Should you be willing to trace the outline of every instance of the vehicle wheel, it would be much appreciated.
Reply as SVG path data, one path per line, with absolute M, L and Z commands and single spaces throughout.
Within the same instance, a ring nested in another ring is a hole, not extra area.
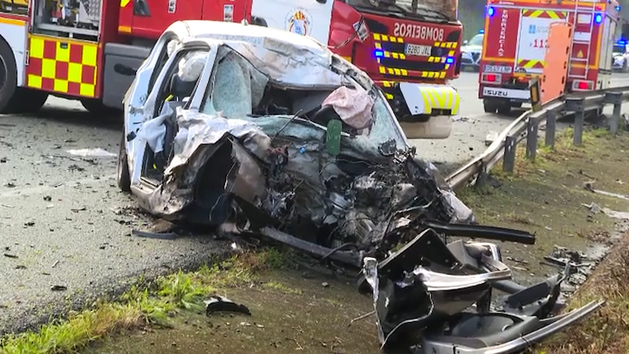
M 130 192 L 130 176 L 127 155 L 125 142 L 126 143 L 124 126 L 123 128 L 122 135 L 118 156 L 117 171 L 117 183 L 119 188 L 124 192 Z
M 45 103 L 49 95 L 48 92 L 38 90 L 19 87 L 14 94 L 14 103 L 12 107 L 12 113 L 34 113 L 40 110 Z
M 498 109 L 496 102 L 492 100 L 486 99 L 484 99 L 483 102 L 484 109 L 485 113 L 496 113 L 497 107 Z
M 4 40 L 0 39 L 0 113 L 5 114 L 14 113 L 14 106 L 19 99 L 16 95 L 17 85 L 17 70 L 14 55 L 9 45 Z
M 99 117 L 109 117 L 113 116 L 118 117 L 121 115 L 121 111 L 104 105 L 101 100 L 97 99 L 82 99 L 81 103 L 84 108 L 93 115 Z
M 500 103 L 497 110 L 498 112 L 498 114 L 504 115 L 508 115 L 511 111 L 511 104 L 509 101 L 505 101 L 505 102 Z

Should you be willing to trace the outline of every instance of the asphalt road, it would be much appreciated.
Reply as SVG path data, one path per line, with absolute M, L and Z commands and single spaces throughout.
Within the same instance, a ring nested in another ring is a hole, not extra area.
M 43 321 L 66 306 L 79 305 L 105 293 L 115 292 L 141 273 L 153 274 L 202 261 L 222 247 L 208 237 L 182 238 L 175 241 L 143 239 L 130 235 L 132 228 L 144 228 L 153 221 L 137 210 L 135 202 L 116 188 L 114 179 L 121 123 L 102 122 L 91 116 L 76 102 L 51 97 L 40 113 L 34 116 L 0 116 L 0 246 L 3 254 L 0 258 L 0 284 L 5 284 L 4 291 L 0 292 L 0 336 L 5 330 L 17 329 Z M 466 72 L 454 83 L 463 97 L 461 115 L 455 124 L 452 137 L 446 140 L 414 141 L 421 155 L 431 161 L 459 165 L 482 152 L 486 135 L 491 131 L 499 132 L 517 116 L 507 117 L 483 113 L 481 102 L 476 98 L 476 74 Z M 81 156 L 81 149 L 101 149 L 101 156 Z M 619 76 L 613 82 L 618 85 L 629 76 Z
M 134 201 L 119 191 L 115 184 L 116 158 L 112 157 L 79 156 L 75 150 L 100 148 L 111 154 L 117 153 L 121 124 L 106 124 L 96 121 L 75 102 L 52 98 L 38 116 L 0 116 L 0 249 L 0 284 L 6 284 L 0 295 L 0 332 L 44 320 L 51 314 L 62 310 L 65 305 L 80 305 L 82 301 L 119 290 L 126 282 L 145 272 L 152 274 L 185 265 L 191 265 L 208 258 L 220 246 L 208 238 L 187 238 L 172 240 L 141 239 L 130 235 L 131 228 L 141 228 L 152 221 L 136 209 Z M 68 290 L 53 291 L 54 285 Z

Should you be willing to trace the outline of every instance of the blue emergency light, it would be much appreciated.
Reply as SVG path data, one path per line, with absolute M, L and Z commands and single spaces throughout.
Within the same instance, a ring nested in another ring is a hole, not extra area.
M 595 22 L 596 24 L 600 24 L 603 20 L 603 15 L 601 14 L 596 14 L 595 17 Z
M 484 29 L 482 29 L 478 32 L 481 34 L 484 34 Z
M 621 6 L 616 6 L 616 11 L 620 12 L 621 10 Z
M 627 43 L 627 41 L 623 39 L 619 39 L 617 42 L 618 45 L 626 45 Z
M 446 64 L 453 64 L 454 62 L 454 58 L 452 57 L 447 57 L 446 60 Z
M 375 50 L 374 55 L 375 53 L 375 56 L 379 58 L 384 56 L 384 51 L 382 50 Z
M 487 11 L 488 16 L 491 17 L 495 14 L 495 8 L 493 7 L 489 7 Z

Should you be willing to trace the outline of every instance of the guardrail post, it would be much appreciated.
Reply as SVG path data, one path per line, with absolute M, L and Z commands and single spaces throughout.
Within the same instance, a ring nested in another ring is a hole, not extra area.
M 554 150 L 555 139 L 556 127 L 556 111 L 548 111 L 546 115 L 545 145 Z
M 538 124 L 537 120 L 533 120 L 530 116 L 527 120 L 527 132 L 526 157 L 531 160 L 535 160 L 538 142 Z
M 540 83 L 538 78 L 535 78 L 530 81 L 529 85 L 530 97 L 532 109 L 533 112 L 536 112 L 540 110 L 542 106 L 541 101 L 541 96 Z
M 512 136 L 507 136 L 505 140 L 504 154 L 503 163 L 503 172 L 513 173 L 515 165 L 516 142 L 516 138 Z
M 486 165 L 481 161 L 482 166 L 481 164 L 474 186 L 477 188 L 481 188 L 486 186 L 488 176 L 487 169 Z
M 618 133 L 619 122 L 621 114 L 622 98 L 623 94 L 620 92 L 607 92 L 605 95 L 605 102 L 613 105 L 613 113 L 609 122 L 609 128 L 611 133 L 614 134 Z
M 582 97 L 567 97 L 565 100 L 566 107 L 566 111 L 570 111 L 575 112 L 574 132 L 573 137 L 573 145 L 582 145 L 582 139 L 585 119 L 584 98 Z

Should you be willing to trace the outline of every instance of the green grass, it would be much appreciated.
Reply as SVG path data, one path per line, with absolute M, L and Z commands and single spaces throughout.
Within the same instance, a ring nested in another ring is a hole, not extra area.
M 1 341 L 0 350 L 1 354 L 44 353 L 48 354 L 67 353 L 74 353 L 86 347 L 92 342 L 106 338 L 114 334 L 141 328 L 145 326 L 171 327 L 170 318 L 180 311 L 202 312 L 205 308 L 204 300 L 219 287 L 235 286 L 250 283 L 255 280 L 256 275 L 260 270 L 283 268 L 290 263 L 283 254 L 273 248 L 258 252 L 245 252 L 225 260 L 204 266 L 196 272 L 186 273 L 179 271 L 171 275 L 159 277 L 151 282 L 146 282 L 140 279 L 137 284 L 127 291 L 115 302 L 99 300 L 92 309 L 70 314 L 67 318 L 54 320 L 50 323 L 42 326 L 40 330 L 6 336 Z M 287 287 L 275 284 L 285 291 L 292 291 Z

